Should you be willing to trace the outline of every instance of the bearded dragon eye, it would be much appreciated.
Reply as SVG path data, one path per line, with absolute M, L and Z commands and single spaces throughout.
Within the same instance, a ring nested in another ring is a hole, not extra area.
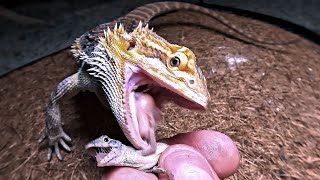
M 108 142 L 110 140 L 108 138 L 104 138 L 104 142 Z
M 173 67 L 178 67 L 180 64 L 180 59 L 177 57 L 173 57 L 170 61 L 170 65 Z

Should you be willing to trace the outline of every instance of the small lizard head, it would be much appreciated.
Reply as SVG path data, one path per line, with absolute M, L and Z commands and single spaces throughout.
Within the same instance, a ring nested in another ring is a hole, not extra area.
M 117 25 L 112 33 L 109 29 L 105 39 L 101 39 L 105 47 L 108 47 L 109 54 L 113 54 L 124 63 L 129 63 L 140 68 L 155 81 L 164 87 L 192 102 L 193 107 L 190 106 L 190 103 L 177 103 L 181 106 L 192 109 L 206 109 L 208 101 L 210 97 L 208 90 L 207 91 L 206 79 L 203 75 L 201 69 L 196 64 L 196 58 L 194 53 L 189 48 L 169 43 L 163 38 L 157 35 L 153 30 L 148 28 L 148 24 L 143 28 L 141 21 L 137 28 L 133 32 L 127 33 L 123 28 L 121 24 L 118 28 Z
M 85 148 L 91 156 L 95 157 L 97 164 L 99 167 L 104 166 L 108 166 L 113 165 L 112 163 L 116 162 L 115 158 L 119 157 L 121 155 L 122 151 L 122 145 L 123 145 L 120 141 L 112 139 L 105 135 L 104 135 L 88 143 L 85 147 Z

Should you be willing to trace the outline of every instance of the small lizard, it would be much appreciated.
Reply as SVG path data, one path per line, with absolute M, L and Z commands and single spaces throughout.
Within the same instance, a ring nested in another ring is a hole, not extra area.
M 122 144 L 120 141 L 112 139 L 105 135 L 104 135 L 88 143 L 85 147 L 89 154 L 95 158 L 97 162 L 97 167 L 112 166 L 124 166 L 131 167 L 147 172 L 162 173 L 166 172 L 160 168 L 156 166 L 158 162 L 159 158 L 161 154 L 169 145 L 162 143 L 158 142 L 156 152 L 150 155 L 146 156 L 142 156 L 135 148 Z
M 59 160 L 62 160 L 59 144 L 67 151 L 71 150 L 69 146 L 65 141 L 70 142 L 71 138 L 63 131 L 59 105 L 61 97 L 71 97 L 84 90 L 88 90 L 95 93 L 103 105 L 110 107 L 125 136 L 142 155 L 150 155 L 156 151 L 155 127 L 160 120 L 160 108 L 167 101 L 172 101 L 181 106 L 189 109 L 206 110 L 210 96 L 207 89 L 206 80 L 196 62 L 196 58 L 194 54 L 189 48 L 169 43 L 163 38 L 159 36 L 148 27 L 148 22 L 157 15 L 177 10 L 189 10 L 203 13 L 216 19 L 236 32 L 252 40 L 253 38 L 234 26 L 229 24 L 229 22 L 212 10 L 192 4 L 177 2 L 157 2 L 142 6 L 111 22 L 100 25 L 82 35 L 72 46 L 72 52 L 79 65 L 79 71 L 61 81 L 50 96 L 46 114 L 45 128 L 38 142 L 48 139 L 49 145 L 47 157 L 49 161 L 52 156 L 53 150 Z

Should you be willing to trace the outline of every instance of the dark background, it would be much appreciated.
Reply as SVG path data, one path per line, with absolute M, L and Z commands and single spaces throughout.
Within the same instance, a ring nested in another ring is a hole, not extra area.
M 15 69 L 31 63 L 40 58 L 68 47 L 72 43 L 74 39 L 82 34 L 87 30 L 101 23 L 105 23 L 125 14 L 136 7 L 157 0 L 116 0 L 112 1 L 102 0 L 69 0 L 65 1 L 59 0 L 30 0 L 26 1 L 20 0 L 0 0 L 0 76 L 5 74 Z M 203 0 L 190 0 L 186 1 L 219 10 L 225 10 L 266 21 L 280 26 L 319 44 L 320 24 L 320 1 L 316 0 L 310 0 L 306 1 L 300 0 L 271 0 L 267 1 L 263 0 L 221 0 L 217 1 Z

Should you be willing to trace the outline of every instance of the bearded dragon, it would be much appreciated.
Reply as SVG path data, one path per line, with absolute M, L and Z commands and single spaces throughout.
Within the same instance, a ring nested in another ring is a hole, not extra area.
M 156 2 L 139 7 L 126 15 L 108 23 L 102 24 L 82 35 L 72 46 L 72 52 L 79 65 L 79 71 L 61 81 L 50 96 L 46 114 L 45 128 L 38 142 L 48 139 L 49 147 L 47 158 L 51 159 L 53 150 L 59 160 L 62 160 L 59 144 L 66 150 L 70 152 L 70 148 L 66 141 L 70 142 L 71 138 L 63 131 L 59 105 L 61 97 L 71 97 L 84 90 L 88 90 L 95 93 L 103 105 L 110 107 L 125 136 L 141 155 L 150 155 L 156 151 L 155 127 L 160 120 L 160 108 L 167 101 L 172 101 L 178 105 L 189 109 L 200 110 L 206 110 L 210 96 L 207 89 L 206 80 L 196 62 L 196 56 L 189 48 L 170 43 L 155 33 L 153 29 L 149 29 L 148 24 L 153 17 L 165 13 L 178 10 L 189 10 L 202 13 L 216 19 L 236 32 L 252 40 L 251 35 L 247 35 L 212 10 L 192 4 L 177 2 Z

